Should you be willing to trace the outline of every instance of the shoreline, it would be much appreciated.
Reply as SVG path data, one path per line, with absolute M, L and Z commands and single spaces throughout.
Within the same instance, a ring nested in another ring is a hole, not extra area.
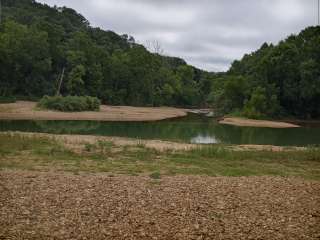
M 289 128 L 300 128 L 301 126 L 291 123 L 279 121 L 259 120 L 248 119 L 236 117 L 226 117 L 219 121 L 220 125 L 221 124 L 236 126 L 245 127 L 251 127 L 270 128 L 276 128 L 280 129 Z
M 124 121 L 122 122 L 130 121 L 134 122 L 141 121 L 157 121 L 187 116 L 187 110 L 170 107 L 142 107 L 120 106 L 110 106 L 102 105 L 99 112 L 64 112 L 36 110 L 36 102 L 23 101 L 19 101 L 15 103 L 5 104 L 0 104 L 0 120 L 58 120 L 89 121 Z
M 27 120 L 60 121 L 92 121 L 115 122 L 151 122 L 184 117 L 190 114 L 205 115 L 209 113 L 209 109 L 187 109 L 171 107 L 143 107 L 121 106 L 113 106 L 101 105 L 100 112 L 87 111 L 89 112 L 62 112 L 47 110 L 40 110 L 36 109 L 36 102 L 26 101 L 18 101 L 15 103 L 0 104 L 0 120 Z M 219 124 L 229 125 L 243 127 L 250 127 L 273 128 L 279 129 L 284 128 L 299 128 L 303 126 L 320 126 L 320 121 L 318 120 L 305 121 L 305 120 L 294 119 L 274 121 L 270 120 L 258 120 L 235 117 L 225 117 L 221 119 L 217 119 Z
M 85 135 L 59 134 L 39 133 L 27 132 L 11 131 L 6 132 L 0 132 L 0 136 L 19 136 L 33 138 L 46 138 L 62 142 L 69 148 L 73 149 L 76 145 L 90 144 L 94 144 L 100 141 L 105 141 L 112 142 L 114 145 L 122 147 L 129 146 L 135 146 L 142 145 L 147 148 L 156 150 L 162 152 L 169 150 L 172 151 L 187 151 L 204 147 L 216 146 L 219 147 L 219 145 L 214 144 L 210 145 L 206 145 L 187 143 L 182 143 L 170 141 L 160 140 L 154 140 L 136 139 L 124 137 L 105 136 Z M 241 144 L 239 145 L 223 145 L 221 146 L 232 151 L 240 152 L 243 151 L 260 151 L 281 152 L 300 151 L 304 151 L 308 149 L 306 147 L 288 146 L 263 145 L 245 144 Z

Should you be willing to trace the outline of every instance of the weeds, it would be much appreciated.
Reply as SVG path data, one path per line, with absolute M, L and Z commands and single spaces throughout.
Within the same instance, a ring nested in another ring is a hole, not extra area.
M 85 143 L 84 148 L 85 151 L 87 152 L 98 153 L 102 154 L 109 153 L 112 148 L 113 146 L 114 148 L 114 144 L 111 142 L 99 140 L 97 143 L 93 144 L 89 143 Z
M 46 138 L 36 137 L 27 137 L 17 134 L 0 134 L 0 168 L 29 169 L 59 170 L 77 172 L 107 172 L 115 174 L 124 174 L 131 175 L 151 173 L 149 178 L 156 179 L 161 178 L 161 174 L 168 175 L 182 174 L 187 175 L 226 176 L 258 176 L 263 175 L 303 177 L 304 178 L 320 180 L 320 149 L 315 147 L 310 147 L 303 151 L 290 151 L 282 152 L 260 151 L 235 151 L 223 146 L 205 146 L 186 151 L 168 151 L 160 152 L 146 147 L 142 143 L 137 146 L 114 146 L 113 142 L 103 141 L 82 145 L 84 152 L 74 152 L 61 142 Z
M 190 150 L 191 151 L 187 152 L 193 156 L 200 156 L 206 158 L 225 158 L 228 156 L 230 157 L 232 153 L 231 151 L 219 146 L 200 146 L 200 147 Z
M 138 139 L 138 142 L 136 146 L 139 148 L 145 148 L 146 146 L 144 142 L 140 139 Z
M 161 174 L 159 172 L 155 172 L 149 175 L 149 177 L 153 179 L 157 180 L 161 179 Z
M 95 145 L 90 143 L 85 143 L 84 148 L 86 152 L 91 152 L 95 149 Z

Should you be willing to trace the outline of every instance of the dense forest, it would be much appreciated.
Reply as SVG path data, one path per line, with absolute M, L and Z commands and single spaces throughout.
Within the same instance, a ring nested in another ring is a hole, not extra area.
M 245 56 L 239 61 L 234 61 L 229 71 L 225 73 L 212 73 L 201 70 L 189 65 L 182 59 L 164 56 L 157 52 L 151 52 L 128 35 L 119 35 L 113 32 L 91 27 L 89 23 L 82 15 L 67 7 L 52 7 L 29 0 L 2 0 L 3 13 L 0 28 L 0 96 L 14 96 L 32 99 L 38 99 L 45 95 L 56 95 L 61 75 L 64 76 L 60 93 L 64 95 L 85 95 L 97 97 L 104 103 L 115 105 L 156 106 L 193 106 L 197 107 L 212 106 L 218 114 L 222 115 L 230 113 L 253 118 L 279 118 L 284 117 L 307 118 L 320 118 L 320 27 L 310 27 L 304 30 L 298 35 L 293 35 L 276 45 L 266 43 L 257 51 Z
M 113 32 L 91 27 L 84 17 L 72 9 L 64 7 L 50 7 L 31 0 L 2 0 L 3 10 L 2 23 L 0 27 L 0 96 L 20 96 L 36 99 L 45 95 L 54 95 L 58 88 L 60 76 L 65 68 L 61 94 L 66 95 L 87 95 L 98 97 L 104 103 L 117 105 L 156 106 L 162 105 L 181 106 L 198 106 L 206 104 L 206 99 L 210 91 L 210 83 L 214 74 L 203 71 L 188 65 L 184 60 L 177 58 L 162 56 L 156 52 L 151 53 L 143 46 L 136 43 L 133 37 L 125 35 L 121 36 Z
M 234 61 L 230 69 L 225 76 L 214 80 L 213 88 L 210 98 L 217 111 L 223 114 L 231 112 L 253 118 L 278 118 L 283 117 L 306 118 L 320 118 L 320 27 L 309 27 L 301 32 L 299 35 L 293 35 L 282 41 L 276 46 L 266 43 L 258 50 L 249 55 L 245 55 L 241 61 Z

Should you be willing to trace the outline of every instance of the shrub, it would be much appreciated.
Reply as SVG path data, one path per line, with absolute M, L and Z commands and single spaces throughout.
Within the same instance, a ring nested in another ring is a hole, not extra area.
M 69 96 L 65 97 L 59 96 L 50 97 L 48 96 L 44 96 L 40 101 L 38 104 L 38 107 L 46 109 L 61 111 L 66 112 L 71 112 L 92 111 L 99 111 L 101 103 L 99 99 L 94 97 L 86 96 Z
M 0 96 L 0 103 L 15 103 L 16 102 L 16 98 L 14 97 L 4 96 Z

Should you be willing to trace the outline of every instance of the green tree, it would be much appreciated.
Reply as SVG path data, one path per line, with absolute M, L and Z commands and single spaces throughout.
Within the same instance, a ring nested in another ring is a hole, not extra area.
M 83 85 L 84 87 L 84 82 L 83 78 L 85 74 L 86 71 L 84 66 L 82 65 L 78 65 L 72 69 L 68 76 L 67 88 L 68 92 L 72 95 L 82 95 L 84 94 L 84 90 Z
M 50 77 L 51 67 L 52 61 L 48 50 L 49 46 L 47 33 L 39 31 L 35 28 L 22 25 L 12 21 L 7 21 L 4 24 L 0 37 L 0 74 L 1 72 L 0 81 L 2 94 L 6 94 L 10 93 L 15 94 L 19 94 L 29 96 L 40 96 L 51 92 L 50 90 L 54 84 Z
M 248 98 L 249 94 L 248 79 L 242 76 L 227 76 L 220 78 L 216 79 L 213 84 L 213 91 L 211 95 L 211 102 L 213 102 L 215 110 L 220 114 L 231 113 L 229 112 L 239 111 L 243 108 L 244 104 Z
M 249 101 L 246 102 L 244 106 L 244 115 L 250 118 L 258 118 L 256 119 L 262 118 L 266 116 L 265 114 L 267 111 L 268 105 L 267 101 L 268 101 L 266 94 L 266 90 L 264 88 L 260 87 L 257 87 L 253 92 Z

